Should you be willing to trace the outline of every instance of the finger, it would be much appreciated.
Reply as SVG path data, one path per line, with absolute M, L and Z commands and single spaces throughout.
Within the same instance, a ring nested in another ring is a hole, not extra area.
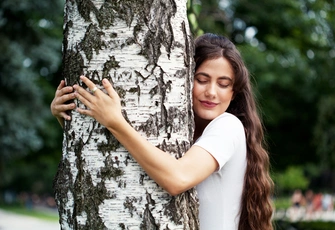
M 59 86 L 58 84 L 57 90 L 62 90 L 60 89 L 64 88 L 65 84 L 65 81 L 63 80 L 61 80 Z
M 90 100 L 92 100 L 93 95 L 92 95 L 84 89 L 83 88 L 76 85 L 74 87 L 76 91 L 75 90 L 75 94 L 74 92 L 76 98 L 80 101 L 86 106 L 90 108 L 91 107 L 90 104 Z
M 72 100 L 76 98 L 74 93 L 68 93 L 70 94 L 64 93 L 66 94 L 62 94 L 58 95 L 58 100 L 57 98 L 56 103 L 61 105 L 67 103 L 67 102 Z M 72 89 L 71 91 L 73 91 Z
M 55 95 L 57 97 L 61 97 L 67 94 L 71 94 L 69 93 L 73 92 L 73 87 L 71 86 L 63 86 L 60 84 L 57 89 Z
M 54 113 L 59 114 L 56 116 L 59 116 L 64 113 L 66 113 L 66 111 L 69 111 L 75 109 L 76 107 L 75 103 L 71 103 L 69 104 L 58 104 L 54 105 L 53 109 Z
M 103 85 L 106 90 L 108 95 L 111 97 L 118 97 L 118 95 L 112 85 L 107 79 L 103 79 L 102 81 Z
M 62 106 L 62 110 L 60 111 L 67 111 L 72 110 L 76 108 L 76 104 L 75 103 L 72 103 L 68 104 L 63 104 Z
M 84 76 L 80 76 L 80 78 L 83 82 L 91 91 L 95 88 L 96 88 L 96 85 L 90 80 L 88 78 Z
M 81 114 L 93 117 L 93 115 L 91 111 L 86 109 L 83 109 L 78 107 L 78 108 L 75 110 Z
M 71 86 L 67 86 L 62 89 L 62 91 L 65 93 L 63 94 L 67 93 L 66 94 L 73 92 L 73 87 Z
M 62 117 L 66 120 L 71 120 L 71 115 L 70 117 L 67 113 L 63 112 L 59 114 L 62 116 L 60 117 Z

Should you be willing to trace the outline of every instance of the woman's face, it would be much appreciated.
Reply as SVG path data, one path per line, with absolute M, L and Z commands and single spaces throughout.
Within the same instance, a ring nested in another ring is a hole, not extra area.
M 226 111 L 232 99 L 233 95 L 233 88 L 234 74 L 231 66 L 227 59 L 220 57 L 220 58 L 209 60 L 204 61 L 198 68 L 195 73 L 194 78 L 194 83 L 192 92 L 193 102 L 193 110 L 196 116 L 201 119 L 205 120 L 210 121 L 214 119 Z

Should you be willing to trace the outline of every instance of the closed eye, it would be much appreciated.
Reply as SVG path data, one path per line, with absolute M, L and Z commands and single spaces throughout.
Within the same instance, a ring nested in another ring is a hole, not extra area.
M 219 84 L 219 87 L 224 88 L 226 88 L 230 86 L 230 84 Z
M 218 79 L 220 80 L 216 83 L 218 83 L 219 87 L 224 88 L 226 88 L 232 85 L 232 80 L 229 78 L 221 78 L 223 79 Z
M 200 84 L 204 84 L 208 82 L 209 81 L 205 80 L 196 79 L 196 81 Z

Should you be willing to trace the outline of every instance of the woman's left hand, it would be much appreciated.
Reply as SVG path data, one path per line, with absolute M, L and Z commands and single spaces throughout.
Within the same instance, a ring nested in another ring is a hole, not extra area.
M 103 79 L 102 83 L 107 92 L 107 94 L 100 90 L 96 88 L 96 85 L 85 76 L 80 76 L 81 81 L 86 84 L 91 91 L 89 92 L 83 88 L 78 85 L 74 85 L 75 93 L 76 98 L 82 102 L 88 109 L 77 108 L 77 111 L 82 114 L 90 116 L 97 120 L 98 122 L 106 127 L 114 128 L 121 123 L 119 119 L 124 119 L 121 110 L 121 105 L 119 96 L 114 89 L 111 84 L 107 79 Z

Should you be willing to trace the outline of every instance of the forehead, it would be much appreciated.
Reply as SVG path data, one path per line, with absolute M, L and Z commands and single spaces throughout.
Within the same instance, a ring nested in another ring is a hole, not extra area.
M 232 79 L 234 78 L 234 74 L 233 69 L 230 63 L 227 59 L 223 57 L 218 57 L 220 58 L 206 60 L 198 67 L 195 73 L 195 74 L 200 73 L 205 73 L 210 76 L 213 77 L 221 77 L 223 76 L 228 77 Z

